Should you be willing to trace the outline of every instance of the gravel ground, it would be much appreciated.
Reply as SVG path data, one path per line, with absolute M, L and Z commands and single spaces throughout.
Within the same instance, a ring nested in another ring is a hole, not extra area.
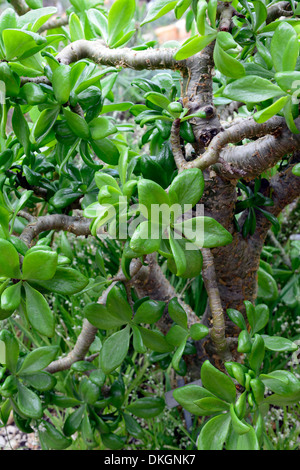
M 30 434 L 26 434 L 20 431 L 15 425 L 11 419 L 10 419 L 7 426 L 3 428 L 0 428 L 0 450 L 40 450 L 40 446 L 37 438 L 34 433 Z

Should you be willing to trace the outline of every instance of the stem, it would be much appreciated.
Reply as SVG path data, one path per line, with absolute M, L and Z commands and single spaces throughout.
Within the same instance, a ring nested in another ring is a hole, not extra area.
M 184 166 L 186 162 L 181 148 L 180 135 L 180 119 L 178 118 L 179 119 L 175 119 L 172 125 L 171 131 L 170 144 L 171 142 L 172 151 L 176 165 L 180 173 L 182 171 Z
M 210 336 L 218 354 L 222 358 L 226 358 L 228 354 L 228 346 L 225 335 L 225 323 L 224 314 L 217 282 L 214 264 L 214 259 L 210 249 L 202 249 L 203 261 L 203 267 L 202 276 L 208 296 L 210 308 L 212 316 L 213 326 L 210 333 Z

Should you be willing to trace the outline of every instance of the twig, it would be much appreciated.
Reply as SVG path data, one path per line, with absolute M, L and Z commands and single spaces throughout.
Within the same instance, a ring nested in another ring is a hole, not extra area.
M 279 249 L 282 259 L 285 265 L 292 269 L 291 261 L 280 242 L 277 239 L 272 230 L 269 230 L 268 232 L 268 236 L 270 239 L 273 245 L 278 249 Z

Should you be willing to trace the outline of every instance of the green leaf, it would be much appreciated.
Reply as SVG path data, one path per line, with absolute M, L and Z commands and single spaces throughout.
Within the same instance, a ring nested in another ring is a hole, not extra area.
M 171 250 L 173 255 L 176 266 L 176 271 L 177 269 L 176 276 L 180 276 L 185 273 L 187 265 L 185 254 L 185 253 L 181 246 L 178 242 L 174 237 L 172 231 L 170 231 L 170 238 L 169 238 Z
M 125 423 L 126 429 L 128 433 L 137 439 L 142 439 L 144 434 L 144 432 L 143 430 L 136 420 L 130 415 L 126 413 L 124 413 L 123 416 Z
M 107 43 L 108 37 L 108 22 L 106 17 L 103 13 L 99 11 L 94 8 L 92 8 L 87 11 L 87 15 L 90 22 L 97 33 L 98 34 L 102 37 L 105 42 Z
M 23 269 L 23 279 L 35 279 L 44 281 L 47 280 L 52 279 L 55 274 L 57 267 L 58 256 L 56 252 L 52 251 L 34 251 L 36 252 L 26 253 L 23 262 L 22 271 Z
M 1 309 L 5 311 L 15 311 L 18 307 L 21 301 L 21 284 L 20 282 L 18 283 L 13 285 L 5 289 L 1 296 Z
M 182 343 L 184 340 L 185 342 L 189 335 L 187 330 L 178 325 L 173 325 L 168 332 L 166 336 L 166 339 L 168 343 L 174 347 L 179 347 Z
M 170 202 L 167 194 L 161 186 L 154 182 L 150 180 L 146 179 L 141 179 L 138 184 L 138 189 L 139 201 L 141 212 L 145 217 L 151 220 L 153 215 L 153 209 L 157 209 L 157 205 L 165 204 L 169 207 Z
M 246 314 L 248 319 L 249 325 L 250 325 L 252 329 L 254 324 L 255 318 L 255 308 L 253 304 L 249 301 L 245 300 L 244 303 L 246 310 Z
M 135 10 L 135 0 L 116 0 L 111 7 L 109 11 L 108 18 L 108 42 L 109 46 L 113 46 L 124 34 L 131 22 L 134 16 Z
M 279 72 L 275 74 L 275 79 L 278 84 L 284 91 L 289 93 L 296 92 L 297 89 L 299 89 L 300 79 L 300 72 L 298 71 L 290 71 L 288 72 Z M 295 88 L 295 84 L 296 82 L 296 86 Z
M 144 98 L 157 106 L 161 108 L 166 110 L 170 104 L 170 100 L 167 97 L 160 93 L 156 92 L 149 92 L 144 95 Z
M 137 326 L 132 325 L 133 341 L 133 347 L 135 351 L 139 353 L 144 354 L 147 352 L 147 349 L 144 344 L 143 341 L 140 330 L 139 329 Z
M 200 200 L 203 194 L 204 190 L 204 180 L 203 175 L 201 170 L 195 168 L 186 170 L 178 175 L 172 182 L 169 188 L 169 196 L 171 204 L 180 204 L 182 209 L 183 213 L 195 206 Z M 191 207 L 187 207 L 189 204 Z M 186 208 L 184 207 L 186 204 Z
M 100 329 L 106 330 L 121 326 L 128 322 L 126 322 L 118 316 L 115 315 L 108 311 L 105 306 L 97 303 L 91 303 L 86 305 L 84 309 L 84 314 L 85 316 L 91 324 Z
M 274 336 L 262 335 L 262 338 L 264 342 L 266 349 L 273 351 L 280 351 L 278 352 L 288 351 L 292 352 L 297 350 L 298 348 L 297 344 L 286 338 L 278 336 Z
M 19 268 L 20 263 L 19 256 L 16 250 L 12 244 L 6 240 L 0 238 L 0 277 L 17 279 L 21 278 L 20 266 Z
M 288 99 L 283 109 L 284 118 L 285 118 L 287 125 L 290 131 L 295 134 L 299 134 L 299 131 L 294 121 L 293 110 L 293 104 L 291 96 L 289 100 Z
M 183 60 L 195 55 L 202 50 L 214 40 L 217 36 L 217 32 L 204 36 L 198 35 L 194 36 L 184 43 L 178 50 L 174 56 L 174 59 L 179 60 Z
M 87 285 L 89 281 L 85 276 L 78 271 L 71 268 L 59 267 L 51 280 L 43 281 L 35 281 L 35 284 L 49 291 L 60 294 L 67 295 L 72 295 L 79 292 L 84 289 Z
M 209 420 L 202 428 L 197 442 L 198 450 L 211 450 L 215 451 L 218 450 L 222 450 L 228 434 L 231 421 L 231 417 L 229 413 L 221 414 Z
M 28 319 L 33 328 L 39 333 L 48 337 L 54 337 L 55 320 L 53 315 L 46 300 L 40 292 L 31 287 L 28 283 L 24 283 L 25 290 L 26 294 L 26 310 Z
M 267 8 L 264 3 L 260 0 L 254 0 L 253 2 L 255 13 L 254 27 L 254 31 L 258 31 L 257 30 L 265 21 L 267 17 L 268 11 L 267 13 Z
M 68 102 L 70 96 L 71 90 L 71 66 L 62 64 L 54 70 L 52 77 L 52 85 L 55 97 L 59 104 L 64 104 Z
M 117 132 L 117 127 L 113 124 L 112 120 L 105 117 L 97 117 L 89 123 L 89 124 L 91 135 L 94 140 L 98 140 L 103 139 L 108 136 Z
M 78 407 L 75 411 L 68 416 L 64 424 L 63 430 L 64 434 L 68 437 L 73 435 L 80 427 L 82 421 L 85 408 L 85 405 Z
M 78 40 L 85 39 L 85 36 L 84 31 L 79 18 L 73 11 L 69 17 L 69 24 L 71 40 L 73 42 Z
M 240 329 L 245 330 L 247 329 L 247 326 L 245 320 L 243 316 L 238 310 L 234 309 L 227 309 L 227 314 L 231 321 L 237 325 Z
M 224 75 L 228 77 L 235 78 L 239 78 L 245 76 L 245 70 L 241 62 L 233 57 L 223 50 L 220 46 L 217 38 L 216 44 L 214 49 L 214 53 L 213 55 L 215 64 L 219 71 Z
M 139 399 L 127 406 L 126 410 L 132 413 L 136 416 L 140 418 L 148 419 L 153 418 L 161 414 L 165 407 L 165 402 L 163 398 L 157 397 L 146 397 Z
M 42 87 L 38 84 L 32 83 L 27 83 L 22 87 L 21 92 L 22 96 L 28 104 L 33 106 L 45 103 L 47 100 L 47 96 L 43 91 Z
M 80 382 L 78 393 L 82 400 L 86 403 L 92 405 L 99 399 L 100 391 L 100 390 L 99 386 L 90 380 L 86 377 L 83 377 L 81 381 Z
M 131 238 L 130 243 L 130 248 L 137 254 L 136 256 L 153 253 L 159 250 L 161 242 L 161 229 L 159 225 L 155 224 L 150 221 L 144 221 L 137 227 Z
M 27 385 L 34 388 L 39 391 L 44 392 L 46 392 L 52 390 L 55 386 L 57 382 L 57 379 L 51 374 L 45 371 L 42 371 L 35 374 L 30 375 L 26 375 L 25 381 Z
M 101 368 L 105 374 L 109 374 L 122 364 L 128 352 L 130 335 L 130 329 L 128 325 L 120 331 L 115 333 L 108 338 L 106 340 L 104 343 L 100 353 L 100 364 Z
M 271 105 L 257 112 L 253 115 L 254 120 L 258 123 L 263 123 L 278 113 L 284 107 L 286 103 L 289 98 L 288 96 L 285 96 L 280 98 Z
M 247 330 L 245 329 L 240 332 L 238 339 L 238 346 L 237 351 L 241 353 L 248 353 L 251 351 L 252 345 L 251 338 Z
M 38 432 L 39 438 L 45 450 L 53 449 L 54 450 L 63 450 L 69 447 L 72 443 L 72 439 L 67 438 L 49 422 L 43 420 L 41 428 Z
M 110 140 L 107 138 L 99 140 L 95 141 L 95 140 L 91 141 L 90 144 L 97 157 L 104 162 L 110 165 L 117 165 L 120 157 L 120 153 L 118 149 L 114 143 Z
M 145 328 L 138 326 L 139 330 L 141 334 L 144 345 L 149 349 L 153 350 L 154 351 L 164 353 L 169 352 L 173 350 L 173 347 L 170 346 L 161 332 L 149 330 Z
M 29 129 L 28 124 L 21 110 L 20 106 L 16 105 L 12 118 L 12 123 L 13 129 L 17 138 L 23 147 L 26 155 L 28 156 L 30 149 L 30 133 Z
M 114 286 L 108 293 L 107 298 L 106 307 L 110 313 L 121 320 L 125 323 L 130 322 L 133 314 L 132 310 L 128 302 L 125 298 L 121 291 L 118 287 Z
M 133 319 L 134 323 L 142 323 L 149 324 L 156 323 L 161 317 L 164 311 L 165 303 L 160 301 L 151 300 L 147 300 L 141 304 L 137 310 Z
M 175 13 L 176 19 L 180 19 L 191 4 L 192 2 L 192 0 L 179 0 L 175 8 Z
M 38 143 L 42 142 L 45 137 L 49 134 L 54 125 L 56 121 L 60 111 L 60 106 L 53 107 L 55 108 L 44 109 L 41 113 L 39 117 L 36 121 L 32 129 L 32 136 L 34 140 Z
M 274 33 L 272 39 L 270 48 L 274 66 L 276 72 L 289 71 L 294 72 L 299 52 L 299 50 L 297 34 L 294 28 L 286 22 L 282 22 L 278 27 Z
M 264 358 L 265 354 L 265 346 L 264 341 L 261 335 L 256 334 L 254 337 L 254 341 L 253 342 L 251 351 L 249 355 L 248 354 L 248 359 L 251 369 L 257 374 L 260 368 Z
M 225 97 L 247 103 L 255 103 L 279 96 L 281 96 L 285 93 L 278 86 L 272 83 L 268 80 L 257 76 L 248 75 L 233 82 L 226 86 L 222 94 Z
M 24 29 L 24 26 L 30 25 L 30 30 L 34 32 L 38 32 L 38 31 L 49 18 L 57 12 L 57 8 L 53 7 L 48 7 L 42 8 L 43 4 L 42 0 L 27 0 L 26 4 L 27 3 L 29 7 L 35 9 L 28 12 L 24 15 L 19 16 L 17 19 L 17 27 L 20 29 Z
M 102 433 L 101 436 L 102 442 L 105 447 L 109 449 L 116 450 L 121 450 L 125 446 L 125 442 L 124 441 L 121 437 L 116 434 L 110 433 Z
M 260 211 L 272 224 L 274 226 L 275 230 L 280 230 L 280 224 L 276 216 L 275 216 L 268 211 L 263 209 L 260 207 L 256 207 L 256 209 Z M 294 133 L 298 133 L 297 127 L 295 130 L 296 132 Z M 293 120 L 292 118 L 293 126 L 295 127 Z M 288 104 L 288 101 L 287 104 L 285 106 Z
M 4 343 L 5 347 L 4 361 L 0 363 L 4 363 L 9 370 L 13 373 L 16 371 L 16 367 L 19 355 L 19 346 L 17 341 L 11 332 L 10 332 L 6 330 L 1 330 L 0 335 L 0 342 Z
M 180 372 L 180 362 L 186 346 L 186 339 L 184 339 L 180 345 L 179 345 L 174 354 L 172 360 L 172 366 L 176 372 L 177 371 Z
M 300 176 L 300 163 L 298 164 L 297 164 L 294 166 L 292 171 L 294 175 L 295 174 L 296 176 Z
M 178 2 L 178 0 L 173 1 L 167 0 L 155 0 L 150 6 L 148 10 L 147 14 L 140 26 L 142 26 L 147 23 L 154 21 L 174 9 L 174 8 Z
M 195 404 L 198 400 L 205 398 L 217 398 L 203 387 L 193 384 L 178 388 L 173 391 L 173 397 L 184 409 L 197 416 L 205 415 L 206 410 L 201 410 L 200 407 Z
M 37 419 L 41 418 L 43 413 L 42 406 L 41 402 L 38 396 L 32 391 L 28 388 L 23 385 L 22 383 L 18 382 L 17 404 L 22 414 L 26 417 L 33 419 Z
M 90 137 L 90 131 L 89 126 L 85 119 L 77 114 L 64 108 L 63 112 L 69 126 L 72 131 L 76 136 L 85 140 L 88 140 Z
M 17 202 L 14 209 L 14 213 L 10 223 L 10 235 L 12 234 L 14 227 L 15 220 L 19 211 L 25 206 L 27 202 L 30 198 L 32 196 L 33 192 L 32 190 L 28 190 L 23 192 L 20 199 Z
M 205 29 L 206 15 L 206 11 L 208 6 L 206 1 L 202 1 L 200 0 L 197 5 L 197 9 L 196 22 L 197 28 L 200 34 L 203 35 L 205 34 Z
M 258 297 L 265 300 L 266 301 L 273 301 L 277 299 L 278 295 L 278 290 L 276 282 L 272 276 L 260 267 L 259 266 L 258 273 Z
M 268 374 L 260 374 L 259 378 L 268 388 L 277 394 L 288 397 L 295 394 L 295 393 L 299 393 L 300 389 L 300 381 L 296 378 L 294 374 L 289 371 L 281 370 L 276 370 Z
M 191 338 L 195 341 L 198 341 L 202 339 L 209 334 L 209 328 L 206 326 L 199 323 L 196 323 L 191 326 L 190 331 Z
M 203 386 L 216 396 L 222 400 L 224 400 L 230 403 L 234 403 L 236 396 L 236 391 L 235 386 L 232 380 L 228 376 L 221 372 L 217 369 L 207 360 L 203 364 L 201 368 L 201 378 Z
M 33 374 L 40 371 L 48 366 L 55 358 L 58 352 L 58 346 L 49 346 L 47 347 L 42 347 L 34 350 L 29 353 L 25 358 L 19 370 L 18 371 L 18 375 L 24 376 Z
M 184 222 L 174 224 L 174 229 L 182 231 L 186 238 L 194 243 L 197 247 L 204 248 L 211 248 L 219 246 L 224 246 L 230 244 L 232 241 L 232 235 L 220 224 L 214 219 L 210 217 L 206 217 L 200 216 L 201 217 L 196 217 L 183 221 Z
M 251 426 L 249 432 L 246 433 L 242 435 L 240 435 L 237 441 L 237 445 L 236 450 L 260 450 L 260 449 L 256 434 L 253 428 Z
M 172 320 L 184 329 L 187 329 L 188 327 L 187 319 L 187 315 L 185 311 L 179 303 L 177 297 L 173 297 L 175 298 L 171 299 L 168 305 L 168 313 Z
M 254 324 L 252 329 L 253 333 L 256 333 L 265 327 L 269 320 L 269 309 L 267 305 L 263 304 L 260 304 L 255 307 Z
M 227 403 L 217 398 L 213 397 L 206 397 L 195 401 L 194 403 L 202 409 L 207 411 L 207 415 L 212 415 L 210 414 L 218 413 L 224 411 L 228 411 L 230 407 L 231 406 Z
M 6 53 L 5 55 L 7 60 L 19 59 L 24 59 L 30 56 L 35 54 L 44 48 L 47 44 L 47 39 L 35 33 L 28 31 L 12 29 L 7 29 L 3 31 L 2 36 L 5 48 Z

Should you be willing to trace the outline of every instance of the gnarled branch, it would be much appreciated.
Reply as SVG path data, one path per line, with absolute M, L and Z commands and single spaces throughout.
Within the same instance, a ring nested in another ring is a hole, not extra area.
M 224 149 L 225 146 L 230 143 L 237 143 L 246 138 L 255 138 L 272 133 L 286 127 L 284 119 L 276 116 L 262 124 L 258 124 L 251 118 L 245 119 L 244 121 L 230 127 L 223 132 L 221 132 L 213 139 L 208 148 L 201 156 L 191 162 L 185 164 L 185 168 L 191 168 L 196 167 L 203 170 L 217 163 L 220 158 L 232 166 L 232 171 L 228 171 L 229 175 L 227 176 L 236 177 L 233 170 L 243 170 L 245 161 L 241 157 L 241 151 L 243 150 L 247 156 L 252 158 L 253 154 L 253 150 L 250 146 L 253 144 L 249 144 L 239 147 L 229 147 Z M 293 134 L 288 131 L 288 136 L 292 138 Z M 223 176 L 226 171 L 224 171 L 220 168 Z
M 86 236 L 90 235 L 90 220 L 82 217 L 76 217 L 59 214 L 51 214 L 53 215 L 48 215 L 37 218 L 35 222 L 28 224 L 21 235 L 21 239 L 29 246 L 31 245 L 33 241 L 40 233 L 51 230 L 60 230 L 67 231 L 74 234 L 78 236 Z

